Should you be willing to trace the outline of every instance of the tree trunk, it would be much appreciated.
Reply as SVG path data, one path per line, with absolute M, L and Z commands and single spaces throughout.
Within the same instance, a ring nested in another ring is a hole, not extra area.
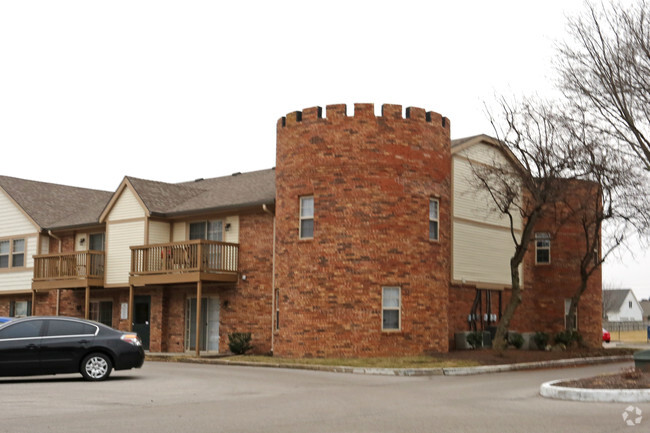
M 515 314 L 517 307 L 522 303 L 522 293 L 520 285 L 519 272 L 519 263 L 515 263 L 511 262 L 512 293 L 511 297 L 499 322 L 493 342 L 493 348 L 500 352 L 506 348 L 507 344 L 507 333 L 509 329 L 510 323 Z

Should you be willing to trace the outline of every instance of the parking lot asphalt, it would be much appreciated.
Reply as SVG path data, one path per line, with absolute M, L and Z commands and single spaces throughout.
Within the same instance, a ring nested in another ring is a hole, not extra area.
M 573 368 L 510 372 L 476 376 L 450 377 L 445 376 L 405 377 L 362 375 L 283 369 L 159 362 L 147 362 L 142 369 L 115 373 L 108 381 L 97 383 L 83 382 L 80 375 L 4 379 L 0 381 L 0 432 L 14 433 L 63 432 L 127 433 L 132 432 L 378 432 L 554 432 L 605 432 L 630 431 L 622 417 L 628 405 L 617 403 L 590 403 L 549 400 L 539 396 L 540 384 L 549 380 L 584 376 L 616 371 L 629 366 L 631 362 Z M 648 415 L 637 425 L 650 430 L 650 404 L 639 404 L 638 409 Z

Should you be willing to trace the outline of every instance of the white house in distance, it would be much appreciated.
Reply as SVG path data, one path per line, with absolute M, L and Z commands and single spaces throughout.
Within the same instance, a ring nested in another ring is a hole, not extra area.
M 611 290 L 603 290 L 603 313 L 604 319 L 610 322 L 620 322 L 643 321 L 643 310 L 639 302 L 631 289 L 615 289 Z

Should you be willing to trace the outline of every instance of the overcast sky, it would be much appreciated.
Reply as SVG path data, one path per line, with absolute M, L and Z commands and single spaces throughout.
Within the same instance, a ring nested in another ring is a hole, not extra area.
M 168 182 L 176 182 L 274 167 L 275 163 L 275 129 L 277 119 L 290 112 L 313 106 L 347 103 L 351 115 L 354 102 L 373 103 L 378 114 L 382 103 L 420 107 L 443 114 L 451 120 L 452 138 L 492 132 L 483 107 L 500 94 L 553 93 L 553 43 L 564 36 L 567 15 L 582 9 L 582 0 L 496 1 L 307 1 L 41 1 L 7 0 L 0 2 L 0 144 L 4 158 L 0 174 L 42 181 L 114 191 L 125 175 Z M 605 285 L 635 288 L 638 297 L 650 296 L 644 273 L 650 262 L 637 254 L 637 261 L 628 257 L 605 267 Z

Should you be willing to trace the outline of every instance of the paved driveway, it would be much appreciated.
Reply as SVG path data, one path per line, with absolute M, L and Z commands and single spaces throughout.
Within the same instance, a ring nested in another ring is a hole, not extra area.
M 141 370 L 115 373 L 109 381 L 102 383 L 86 383 L 77 375 L 48 378 L 10 379 L 0 381 L 0 432 L 15 433 L 59 432 L 63 433 L 228 432 L 504 432 L 530 433 L 650 431 L 650 404 L 639 405 L 645 416 L 638 426 L 628 428 L 623 421 L 622 413 L 628 405 L 616 403 L 585 403 L 548 400 L 538 396 L 539 385 L 544 381 L 567 377 L 587 376 L 603 372 L 615 372 L 631 364 L 613 364 L 572 369 L 517 372 L 464 377 L 390 377 L 262 368 L 147 362 Z

